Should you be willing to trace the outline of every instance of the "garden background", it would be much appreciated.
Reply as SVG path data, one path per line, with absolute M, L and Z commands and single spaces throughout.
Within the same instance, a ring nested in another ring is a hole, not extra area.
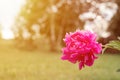
M 74 65 L 66 61 L 62 61 L 61 58 L 62 53 L 61 50 L 65 45 L 63 42 L 63 38 L 65 37 L 66 32 L 73 32 L 77 30 L 77 29 L 84 30 L 89 30 L 96 33 L 98 35 L 98 39 L 97 39 L 100 43 L 105 44 L 112 40 L 116 40 L 120 39 L 120 26 L 119 28 L 120 22 L 120 1 L 118 0 L 0 0 L 0 80 L 89 80 L 120 80 L 120 51 L 109 49 L 103 54 L 102 53 L 98 59 L 97 59 L 92 67 L 85 67 L 84 69 L 80 70 L 79 70 L 77 65 Z

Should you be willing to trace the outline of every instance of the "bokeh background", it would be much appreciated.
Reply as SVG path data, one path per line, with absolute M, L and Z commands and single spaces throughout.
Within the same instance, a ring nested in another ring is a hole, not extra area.
M 86 67 L 82 70 L 79 70 L 77 64 L 72 64 L 66 61 L 62 61 L 60 58 L 62 54 L 61 49 L 65 46 L 63 42 L 63 38 L 65 37 L 66 32 L 73 32 L 77 30 L 77 29 L 84 30 L 89 30 L 96 33 L 98 35 L 98 39 L 97 39 L 100 43 L 105 44 L 112 40 L 116 40 L 120 39 L 120 4 L 120 0 L 0 0 L 0 80 L 120 80 L 120 51 L 109 49 L 97 59 L 92 67 Z

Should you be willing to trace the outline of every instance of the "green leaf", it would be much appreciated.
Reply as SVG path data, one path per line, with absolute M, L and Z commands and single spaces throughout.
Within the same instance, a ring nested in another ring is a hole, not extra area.
M 104 45 L 108 48 L 112 48 L 115 49 L 120 50 L 120 41 L 116 40 L 112 40 L 114 41 L 110 41 L 108 44 Z
M 120 40 L 115 40 L 111 41 L 108 43 L 104 45 L 103 44 L 102 55 L 104 53 L 107 48 L 116 49 L 116 50 L 120 50 Z

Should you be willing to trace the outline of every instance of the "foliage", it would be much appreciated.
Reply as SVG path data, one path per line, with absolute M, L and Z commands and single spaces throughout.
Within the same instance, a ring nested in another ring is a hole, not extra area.
M 104 53 L 104 51 L 108 48 L 119 50 L 120 50 L 120 41 L 118 40 L 113 40 L 103 46 L 104 47 L 102 53 Z
M 20 46 L 21 48 L 27 46 L 32 48 L 30 49 L 35 49 L 34 45 L 35 47 L 36 45 L 34 44 L 34 40 L 36 36 L 37 34 L 38 36 L 39 28 L 41 25 L 37 25 L 41 22 L 38 20 L 42 17 L 45 12 L 46 8 L 46 7 L 50 6 L 48 4 L 48 0 L 27 0 L 26 4 L 22 7 L 20 12 L 19 14 L 16 18 L 15 24 L 14 24 L 13 28 L 12 28 L 15 35 L 15 39 L 16 45 Z M 22 45 L 18 43 L 23 43 L 23 46 L 21 46 Z
M 40 37 L 43 36 L 45 36 L 45 40 L 46 38 L 49 42 L 50 47 L 52 51 L 56 51 L 59 48 L 64 45 L 63 41 L 64 35 L 67 33 L 65 32 L 70 32 L 74 31 L 79 28 L 79 29 L 83 29 L 84 24 L 85 22 L 81 20 L 80 15 L 84 13 L 85 12 L 93 11 L 95 13 L 99 15 L 101 15 L 97 8 L 93 3 L 96 4 L 104 2 L 110 1 L 112 0 L 96 0 L 92 1 L 84 0 L 85 1 L 81 0 L 27 0 L 25 5 L 22 7 L 20 12 L 17 16 L 14 24 L 12 29 L 14 33 L 15 37 L 16 45 L 19 45 L 19 43 L 23 43 L 23 47 L 25 46 L 33 46 L 33 48 L 31 47 L 31 49 L 33 49 L 37 48 L 34 46 L 38 46 L 39 44 L 38 45 L 34 44 L 35 40 Z M 27 42 L 28 40 L 28 44 Z M 32 44 L 29 44 L 30 43 Z
M 34 0 L 28 0 L 26 4 L 22 8 L 20 13 L 16 19 L 15 26 L 14 24 L 13 30 L 16 36 L 16 40 L 18 41 L 19 39 L 17 38 L 19 38 L 24 41 L 24 37 L 23 35 L 26 31 L 30 36 L 26 39 L 30 39 L 33 40 L 33 36 L 37 35 L 35 34 L 40 34 L 45 35 L 48 40 L 49 38 L 49 42 L 51 46 L 51 48 L 55 48 L 62 45 L 62 40 L 66 32 L 73 31 L 77 28 L 78 28 L 82 29 L 84 22 L 83 22 L 79 19 L 79 15 L 84 11 L 86 10 L 82 8 L 85 7 L 81 2 L 77 0 L 75 1 L 73 0 L 68 2 L 67 0 Z M 33 27 L 36 27 L 38 31 L 34 30 Z

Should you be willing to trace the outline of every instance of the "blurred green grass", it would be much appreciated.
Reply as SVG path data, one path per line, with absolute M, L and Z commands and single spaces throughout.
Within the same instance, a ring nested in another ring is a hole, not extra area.
M 101 56 L 97 59 L 92 67 L 86 67 L 82 69 L 84 70 L 79 70 L 77 64 L 73 64 L 67 61 L 62 61 L 60 58 L 62 54 L 60 53 L 53 53 L 46 51 L 26 51 L 18 50 L 13 47 L 10 45 L 4 45 L 9 43 L 6 42 L 1 42 L 0 45 L 0 80 L 120 80 L 120 72 L 115 71 L 118 69 L 120 69 L 120 55 L 114 54 L 107 54 L 99 55 Z

